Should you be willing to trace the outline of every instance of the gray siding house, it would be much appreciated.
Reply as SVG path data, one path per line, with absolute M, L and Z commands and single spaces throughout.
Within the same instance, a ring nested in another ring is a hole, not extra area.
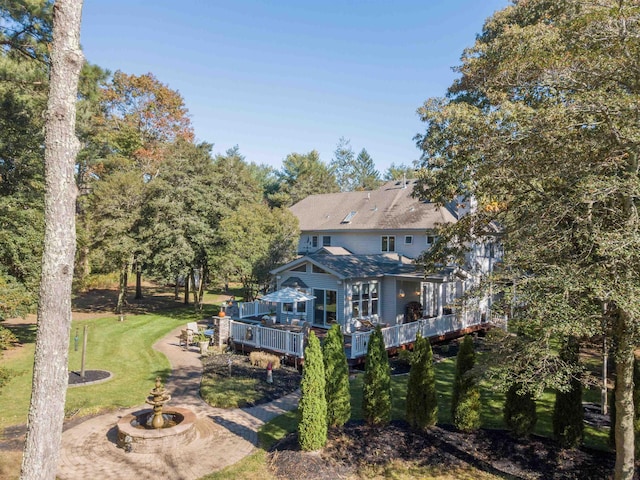
M 291 211 L 298 217 L 301 231 L 298 249 L 300 256 L 295 260 L 272 271 L 276 280 L 276 288 L 293 287 L 315 297 L 307 302 L 277 305 L 276 320 L 279 324 L 307 322 L 313 326 L 327 328 L 335 323 L 340 324 L 345 333 L 353 332 L 363 325 L 378 324 L 390 327 L 420 320 L 453 316 L 461 320 L 469 318 L 476 324 L 486 322 L 490 305 L 487 299 L 459 301 L 467 290 L 477 283 L 482 267 L 488 263 L 482 258 L 489 249 L 475 249 L 473 268 L 450 267 L 426 276 L 413 261 L 434 242 L 434 228 L 439 224 L 457 222 L 459 212 L 411 197 L 415 180 L 388 182 L 377 190 L 312 195 L 292 206 Z M 456 325 L 469 324 L 465 321 Z

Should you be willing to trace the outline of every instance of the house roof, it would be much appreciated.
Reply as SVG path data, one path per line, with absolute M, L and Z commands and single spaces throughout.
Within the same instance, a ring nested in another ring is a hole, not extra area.
M 438 223 L 453 223 L 457 220 L 452 212 L 445 207 L 439 207 L 435 204 L 419 200 L 411 196 L 416 180 L 408 180 L 404 189 L 402 181 L 393 181 L 385 183 L 380 189 L 371 191 L 344 192 L 312 195 L 293 205 L 290 209 L 298 219 L 301 231 L 368 230 L 407 229 L 432 230 Z
M 313 254 L 308 257 L 338 276 L 343 279 L 354 278 L 377 277 L 385 275 L 411 274 L 416 272 L 416 265 L 409 263 L 399 262 L 397 257 L 394 259 L 385 255 L 378 254 L 372 255 L 341 255 Z
M 342 280 L 389 276 L 410 277 L 424 279 L 424 274 L 411 259 L 397 254 L 366 254 L 334 255 L 322 250 L 315 253 L 299 257 L 291 262 L 275 269 L 270 272 L 276 274 L 292 269 L 304 263 L 309 262 Z M 456 269 L 452 267 L 445 267 L 442 271 L 426 275 L 432 281 L 442 281 L 454 274 Z M 281 286 L 290 285 L 291 281 L 304 284 L 298 277 L 289 277 Z

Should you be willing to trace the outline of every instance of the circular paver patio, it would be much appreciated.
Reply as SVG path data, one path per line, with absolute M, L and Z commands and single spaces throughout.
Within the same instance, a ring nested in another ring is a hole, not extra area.
M 153 347 L 168 356 L 173 371 L 165 386 L 172 396 L 171 405 L 190 408 L 196 415 L 196 439 L 185 445 L 177 444 L 158 454 L 138 453 L 134 449 L 129 454 L 116 446 L 117 433 L 116 424 L 123 416 L 149 406 L 144 405 L 120 410 L 92 418 L 64 432 L 57 476 L 60 480 L 77 480 L 91 478 L 117 478 L 194 480 L 235 463 L 251 453 L 257 446 L 257 430 L 267 421 L 297 406 L 299 396 L 297 392 L 270 403 L 245 409 L 227 409 L 213 408 L 201 399 L 198 392 L 202 373 L 202 366 L 199 353 L 196 349 L 184 350 L 177 344 L 181 326 L 156 343 Z

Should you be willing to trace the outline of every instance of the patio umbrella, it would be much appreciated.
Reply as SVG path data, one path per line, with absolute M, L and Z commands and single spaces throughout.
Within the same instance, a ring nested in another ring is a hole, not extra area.
M 265 295 L 260 298 L 261 301 L 267 302 L 284 303 L 303 302 L 314 299 L 315 297 L 307 294 L 294 288 L 286 287 L 281 289 Z

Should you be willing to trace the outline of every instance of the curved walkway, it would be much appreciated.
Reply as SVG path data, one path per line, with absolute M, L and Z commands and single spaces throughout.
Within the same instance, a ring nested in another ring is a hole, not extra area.
M 57 476 L 60 480 L 83 480 L 89 478 L 134 478 L 138 480 L 155 480 L 159 479 L 194 480 L 235 463 L 251 453 L 257 446 L 257 431 L 264 423 L 281 414 L 297 407 L 300 392 L 293 393 L 273 402 L 245 409 L 227 409 L 213 408 L 200 398 L 199 389 L 202 373 L 202 366 L 199 352 L 194 348 L 184 350 L 178 344 L 178 335 L 183 327 L 179 327 L 154 345 L 155 349 L 165 354 L 171 363 L 172 373 L 164 385 L 172 396 L 170 405 L 188 407 L 196 413 L 197 438 L 188 444 L 176 446 L 158 454 L 135 453 L 135 447 L 129 454 L 116 446 L 117 430 L 115 426 L 120 417 L 149 406 L 145 405 L 120 410 L 92 418 L 64 432 Z

